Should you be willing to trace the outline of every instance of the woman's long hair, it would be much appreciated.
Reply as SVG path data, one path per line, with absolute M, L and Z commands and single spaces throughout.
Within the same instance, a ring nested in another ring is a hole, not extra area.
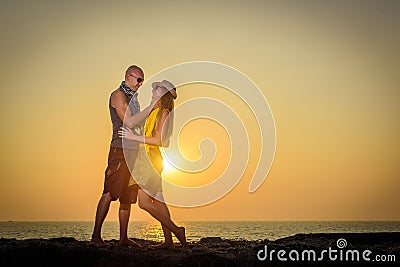
M 164 110 L 168 110 L 169 114 L 163 125 L 162 129 L 162 137 L 161 139 L 163 148 L 164 147 L 168 147 L 169 145 L 170 139 L 172 135 L 173 127 L 173 112 L 172 112 L 174 108 L 174 96 L 168 91 L 166 91 L 160 99 L 160 107 L 156 120 L 157 124 L 160 122 L 162 114 Z

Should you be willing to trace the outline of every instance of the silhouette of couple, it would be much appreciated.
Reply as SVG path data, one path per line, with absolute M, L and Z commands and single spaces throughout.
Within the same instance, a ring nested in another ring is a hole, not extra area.
M 175 85 L 166 80 L 152 83 L 152 99 L 150 105 L 141 111 L 137 96 L 137 92 L 144 80 L 144 71 L 139 67 L 133 64 L 125 71 L 125 78 L 118 89 L 112 92 L 109 102 L 109 108 L 113 129 L 112 139 L 108 156 L 108 165 L 105 172 L 104 189 L 97 207 L 94 229 L 92 235 L 91 244 L 98 247 L 107 246 L 101 236 L 101 229 L 108 212 L 111 201 L 119 200 L 120 246 L 130 246 L 141 247 L 139 244 L 128 238 L 127 231 L 130 214 L 131 204 L 138 202 L 139 207 L 145 210 L 161 223 L 164 235 L 165 241 L 156 247 L 171 249 L 174 247 L 172 233 L 176 236 L 182 245 L 186 245 L 185 227 L 179 227 L 171 220 L 169 210 L 163 199 L 161 174 L 163 167 L 160 146 L 168 145 L 172 132 L 173 117 L 171 113 L 174 107 L 174 101 L 177 96 Z M 143 135 L 140 130 L 145 120 Z

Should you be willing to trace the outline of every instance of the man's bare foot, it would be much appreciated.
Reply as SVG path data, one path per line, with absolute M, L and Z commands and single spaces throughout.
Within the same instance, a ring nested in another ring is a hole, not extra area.
M 101 237 L 97 238 L 92 238 L 90 242 L 90 245 L 96 247 L 105 247 L 109 245 L 103 241 Z
M 160 244 L 154 245 L 150 245 L 149 248 L 154 249 L 162 249 L 173 250 L 175 248 L 173 243 L 165 243 L 165 242 Z
M 185 228 L 183 227 L 179 227 L 179 229 L 177 233 L 176 232 L 176 236 L 180 242 L 181 242 L 182 246 L 186 246 L 187 242 L 186 241 Z
M 129 246 L 141 248 L 143 247 L 138 243 L 130 239 L 122 239 L 124 240 L 120 240 L 119 245 L 120 246 Z

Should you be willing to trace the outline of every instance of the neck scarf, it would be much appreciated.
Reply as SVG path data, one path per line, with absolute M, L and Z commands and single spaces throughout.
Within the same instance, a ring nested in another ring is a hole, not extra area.
M 124 81 L 123 81 L 120 86 L 119 89 L 120 90 L 125 93 L 125 95 L 132 97 L 132 96 L 137 95 L 137 93 L 131 90 L 131 88 L 126 85 Z
M 126 96 L 130 98 L 130 99 L 126 100 L 129 102 L 129 107 L 132 113 L 132 114 L 136 114 L 140 112 L 140 105 L 137 98 L 138 94 L 138 93 L 133 91 L 126 85 L 124 81 L 123 81 L 118 89 L 123 92 Z

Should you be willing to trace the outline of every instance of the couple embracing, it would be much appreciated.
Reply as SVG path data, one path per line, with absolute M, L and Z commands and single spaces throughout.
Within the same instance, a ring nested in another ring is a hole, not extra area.
M 112 139 L 108 156 L 108 165 L 105 172 L 104 189 L 97 208 L 94 228 L 91 241 L 92 245 L 100 247 L 106 245 L 101 236 L 101 229 L 108 212 L 111 201 L 119 200 L 120 204 L 119 211 L 120 237 L 119 245 L 140 247 L 141 245 L 128 238 L 127 232 L 130 214 L 131 204 L 138 202 L 139 207 L 145 210 L 161 223 L 165 240 L 159 247 L 169 249 L 173 248 L 172 233 L 178 238 L 182 245 L 186 245 L 185 227 L 179 227 L 171 220 L 168 208 L 164 201 L 162 190 L 161 173 L 163 169 L 160 147 L 167 143 L 172 133 L 173 116 L 170 116 L 174 106 L 174 101 L 177 95 L 175 86 L 170 81 L 153 82 L 152 87 L 152 100 L 149 106 L 141 111 L 137 96 L 137 91 L 144 81 L 144 71 L 139 67 L 133 64 L 125 71 L 125 79 L 117 90 L 112 93 L 109 102 L 109 107 L 113 130 Z M 140 128 L 145 121 L 143 135 L 134 128 Z M 140 153 L 139 144 L 144 144 L 144 156 Z M 135 163 L 139 154 L 140 162 Z

